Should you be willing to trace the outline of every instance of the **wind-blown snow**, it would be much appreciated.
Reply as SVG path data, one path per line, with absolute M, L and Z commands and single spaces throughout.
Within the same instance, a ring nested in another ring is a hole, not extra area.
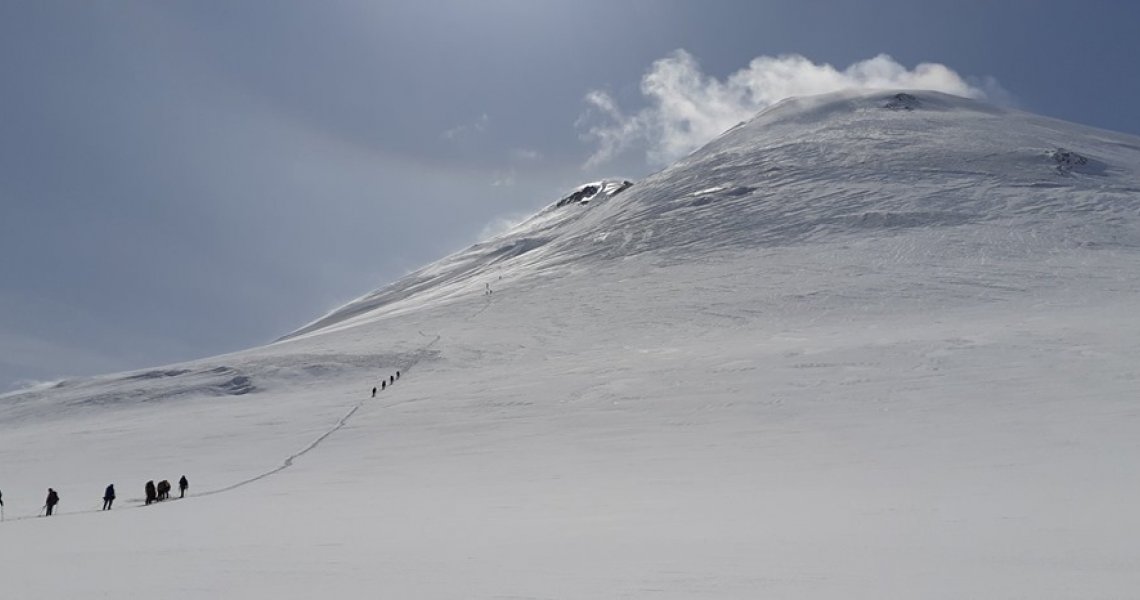
M 799 598 L 1126 597 L 1140 586 L 1140 489 L 1136 298 L 1140 287 L 1140 140 L 931 92 L 900 91 L 807 97 L 776 105 L 669 168 L 620 191 L 550 206 L 513 230 L 426 267 L 266 347 L 186 364 L 82 380 L 0 397 L 0 481 L 8 521 L 0 526 L 0 568 L 10 597 L 330 597 L 344 594 L 406 598 Z M 192 498 L 140 508 L 144 481 L 186 475 Z M 58 518 L 34 519 L 49 485 L 63 497 Z M 103 486 L 114 481 L 121 500 L 111 513 L 98 513 Z M 402 379 L 371 400 L 370 388 L 399 368 Z

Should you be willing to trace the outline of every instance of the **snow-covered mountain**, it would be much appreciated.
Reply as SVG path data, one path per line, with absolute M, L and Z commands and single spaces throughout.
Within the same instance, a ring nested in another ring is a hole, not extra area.
M 333 311 L 266 347 L 153 370 L 75 380 L 0 397 L 0 484 L 9 520 L 0 527 L 0 571 L 15 597 L 312 597 L 348 593 L 407 598 L 796 598 L 1125 597 L 1140 585 L 1140 522 L 1132 508 L 1140 490 L 1136 309 L 1140 275 L 1140 139 L 932 92 L 851 92 L 783 101 L 679 162 L 641 182 L 601 181 L 579 187 L 505 234 L 466 249 Z M 187 473 L 192 499 L 138 509 L 143 483 Z M 32 519 L 49 485 L 63 497 L 59 518 Z M 103 486 L 115 482 L 120 506 L 97 515 Z M 400 370 L 400 378 L 371 398 L 371 389 Z

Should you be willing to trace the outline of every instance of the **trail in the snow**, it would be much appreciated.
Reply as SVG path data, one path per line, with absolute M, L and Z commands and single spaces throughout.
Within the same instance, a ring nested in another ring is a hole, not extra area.
M 346 413 L 332 428 L 325 432 L 303 449 L 289 456 L 278 466 L 270 470 L 247 479 L 224 487 L 196 494 L 196 496 L 208 496 L 231 491 L 252 483 L 262 480 L 280 472 L 292 466 L 295 460 L 314 450 L 322 442 L 344 427 L 350 420 L 364 405 L 371 398 L 367 397 L 361 400 Z M 415 359 L 403 368 L 403 372 L 411 371 L 435 344 L 440 341 L 442 335 L 436 335 L 434 339 L 426 344 L 417 351 Z M 380 408 L 387 408 L 403 403 L 402 401 L 385 405 Z
M 330 428 L 302 449 L 289 456 L 279 465 L 269 470 L 246 479 L 224 487 L 197 493 L 193 497 L 209 496 L 231 491 L 272 476 L 292 466 L 296 460 L 317 448 L 320 444 L 345 426 L 371 397 L 366 397 L 355 405 Z M 410 371 L 419 363 L 432 347 L 442 339 L 442 335 L 436 335 L 433 339 L 420 348 L 415 354 L 415 358 L 401 369 L 402 373 L 406 373 Z M 65 516 L 105 512 L 93 509 L 81 511 L 61 512 L 53 516 Z M 41 518 L 42 510 L 40 514 L 10 518 L 0 522 L 11 522 Z M 145 507 L 147 504 L 129 504 L 119 510 Z M 385 404 L 380 408 L 388 408 L 405 403 L 406 401 Z M 133 498 L 127 502 L 140 502 L 142 498 Z M 179 498 L 171 500 L 178 500 L 186 498 Z
M 464 319 L 466 321 L 470 321 L 478 317 L 490 307 L 492 300 L 491 301 L 492 294 L 485 294 L 486 301 L 483 307 L 482 307 L 477 311 Z
M 365 397 L 359 401 L 338 420 L 335 425 L 323 433 L 302 449 L 286 457 L 281 464 L 271 469 L 241 481 L 219 488 L 197 493 L 192 497 L 204 497 L 228 492 L 265 479 L 293 466 L 296 460 L 316 449 L 321 443 L 346 426 L 355 414 L 373 397 Z M 415 352 L 413 359 L 401 369 L 402 373 L 410 372 L 442 338 L 442 334 L 437 334 L 433 337 L 419 330 L 420 335 L 433 338 Z M 470 321 L 485 312 L 492 304 L 489 294 L 483 306 L 463 320 Z M 52 516 L 66 516 L 99 513 L 106 511 L 94 509 L 60 513 Z M 42 514 L 11 518 L 0 521 L 0 523 L 20 521 L 40 518 Z M 381 405 L 381 409 L 394 407 L 409 402 L 400 401 Z M 120 509 L 143 508 L 147 504 L 130 504 Z M 127 502 L 140 502 L 141 498 L 133 498 Z

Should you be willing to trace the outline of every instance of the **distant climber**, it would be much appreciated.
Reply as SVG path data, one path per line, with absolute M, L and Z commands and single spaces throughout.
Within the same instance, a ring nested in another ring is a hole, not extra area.
M 390 375 L 389 378 L 389 385 L 394 384 L 395 378 L 395 376 L 394 375 Z
M 106 511 L 111 509 L 116 496 L 113 484 L 109 484 L 106 488 L 103 498 L 103 506 L 102 510 Z
M 179 481 L 180 498 L 184 498 L 185 493 L 189 486 L 189 482 L 185 475 L 182 475 Z
M 169 493 L 171 489 L 171 483 L 167 480 L 163 480 L 157 484 L 157 499 L 161 501 L 169 498 Z
M 399 380 L 400 376 L 400 372 L 401 371 L 397 370 L 395 376 L 396 380 Z
M 146 497 L 145 504 L 149 505 L 157 500 L 157 494 L 155 484 L 152 479 L 146 483 L 145 488 L 145 495 Z
M 378 388 L 374 387 L 372 389 L 372 398 L 374 398 L 376 397 L 377 389 Z
M 381 385 L 381 389 L 382 391 L 386 388 L 387 382 L 382 380 Z
M 56 491 L 52 488 L 48 488 L 48 492 L 45 504 L 45 509 L 46 511 L 45 516 L 51 516 L 53 513 L 54 507 L 58 504 L 60 499 Z

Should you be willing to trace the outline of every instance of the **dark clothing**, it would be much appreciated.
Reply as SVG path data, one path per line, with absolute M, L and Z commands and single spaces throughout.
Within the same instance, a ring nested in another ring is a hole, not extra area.
M 104 501 L 102 510 L 111 510 L 112 504 L 116 497 L 114 488 L 113 484 L 107 486 L 103 499 Z
M 386 388 L 387 383 L 386 381 L 382 381 L 381 388 L 382 390 Z
M 148 505 L 156 501 L 157 497 L 157 494 L 154 482 L 151 480 L 146 483 L 145 488 L 146 499 L 145 504 Z
M 377 388 L 373 386 L 372 391 L 372 397 L 375 398 L 377 392 Z
M 389 384 L 393 384 L 395 380 L 395 376 L 394 375 L 390 375 Z
M 46 512 L 46 516 L 51 516 L 53 512 L 54 507 L 58 504 L 59 500 L 59 496 L 53 489 L 49 488 L 49 489 L 45 504 Z
M 166 480 L 162 480 L 157 487 L 157 500 L 165 500 L 169 498 L 169 494 L 171 487 L 170 483 Z
M 398 380 L 400 377 L 400 371 L 397 371 L 395 377 Z
M 183 498 L 185 493 L 189 486 L 189 482 L 185 476 L 182 476 L 179 481 L 180 498 Z

